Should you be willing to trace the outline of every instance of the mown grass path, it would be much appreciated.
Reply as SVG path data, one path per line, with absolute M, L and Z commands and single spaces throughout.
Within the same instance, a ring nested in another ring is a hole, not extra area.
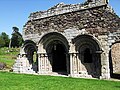
M 47 76 L 35 75 L 16 74 L 12 73 L 4 72 L 0 72 L 0 90 L 120 90 L 120 82 L 116 81 L 99 80 L 89 79 L 72 78 L 64 77 Z

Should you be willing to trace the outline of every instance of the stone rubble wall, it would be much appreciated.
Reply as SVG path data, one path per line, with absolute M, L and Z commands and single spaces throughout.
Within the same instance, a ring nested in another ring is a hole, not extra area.
M 113 73 L 120 74 L 120 43 L 117 43 L 113 45 L 111 50 L 112 62 L 113 69 Z
M 101 35 L 108 34 L 108 32 L 118 32 L 116 31 L 120 30 L 120 18 L 116 15 L 113 13 L 112 13 L 105 8 L 107 8 L 106 4 L 105 6 L 100 6 L 95 8 L 85 9 L 87 10 L 82 10 L 74 12 L 67 13 L 44 18 L 42 19 L 38 19 L 30 21 L 28 21 L 24 27 L 23 34 L 24 39 L 30 38 L 30 37 L 34 38 L 38 38 L 42 33 L 54 31 L 58 31 L 59 32 L 64 33 L 65 30 L 73 28 L 78 29 L 76 30 L 80 31 L 84 29 L 89 33 L 87 34 L 92 34 Z M 38 37 L 36 37 L 37 35 Z
M 67 5 L 63 3 L 60 3 L 52 7 L 46 11 L 40 11 L 31 13 L 29 17 L 29 20 L 33 20 L 37 19 L 44 18 L 52 16 L 66 13 L 75 11 L 82 10 L 94 7 L 106 4 L 107 2 L 104 1 L 106 0 L 93 0 L 92 2 L 88 0 L 89 1 L 84 2 L 86 3 L 78 4 L 67 4 Z

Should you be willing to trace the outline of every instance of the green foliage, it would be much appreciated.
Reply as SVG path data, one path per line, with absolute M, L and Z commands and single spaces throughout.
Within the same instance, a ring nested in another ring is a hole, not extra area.
M 14 47 L 19 47 L 18 35 L 15 33 L 12 34 L 11 42 L 11 46 Z
M 78 78 L 62 77 L 46 76 L 30 75 L 17 74 L 4 72 L 0 72 L 0 90 L 120 90 L 120 82 L 100 80 L 82 79 Z
M 13 31 L 11 41 L 11 47 L 15 47 L 13 48 L 18 47 L 20 47 L 22 45 L 23 41 L 22 35 L 19 33 L 19 29 L 17 27 L 13 27 Z
M 5 42 L 1 36 L 0 37 L 0 47 L 4 47 L 5 43 Z
M 9 42 L 10 40 L 8 35 L 4 32 L 3 31 L 0 35 L 0 47 L 8 47 L 9 46 Z

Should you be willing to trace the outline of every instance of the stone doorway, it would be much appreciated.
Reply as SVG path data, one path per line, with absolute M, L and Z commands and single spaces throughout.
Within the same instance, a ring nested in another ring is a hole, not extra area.
M 66 55 L 65 50 L 62 44 L 54 44 L 52 50 L 52 71 L 55 72 L 61 73 L 64 74 L 67 72 L 66 61 Z
M 49 65 L 47 65 L 43 63 L 41 64 L 44 66 L 49 68 L 49 74 L 50 73 L 52 73 L 58 75 L 68 75 L 70 72 L 70 64 L 68 50 L 69 52 L 69 47 L 67 39 L 61 34 L 56 32 L 51 32 L 47 34 L 46 34 L 40 39 L 39 46 L 38 45 L 39 50 L 43 51 L 46 55 L 47 56 L 42 58 L 44 59 L 45 57 L 46 62 L 49 62 Z M 47 72 L 48 70 L 44 69 L 43 71 Z M 40 69 L 39 71 L 41 72 Z
M 99 44 L 96 39 L 92 36 L 88 35 L 80 35 L 78 36 L 74 39 L 73 40 L 74 45 L 75 43 L 75 48 L 78 53 L 78 59 L 75 59 L 77 60 L 75 61 L 80 63 L 76 65 L 78 69 L 77 73 L 78 73 L 84 76 L 85 75 L 87 77 L 100 78 L 101 74 L 101 55 L 102 51 Z
M 38 69 L 38 59 L 37 48 L 35 43 L 29 40 L 27 41 L 25 41 L 24 45 L 24 49 L 26 56 L 27 60 L 26 63 L 27 61 L 26 66 L 28 69 L 28 71 L 34 72 L 37 73 Z

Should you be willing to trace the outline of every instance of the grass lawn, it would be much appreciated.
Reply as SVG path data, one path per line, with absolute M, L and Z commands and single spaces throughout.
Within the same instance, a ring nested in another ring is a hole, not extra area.
M 5 63 L 7 65 L 7 69 L 10 69 L 13 65 L 16 59 L 17 55 L 19 52 L 19 48 L 11 48 L 9 49 L 6 47 L 2 48 L 0 48 L 0 61 L 1 63 Z
M 116 81 L 112 81 L 98 80 L 88 79 L 72 78 L 63 77 L 47 76 L 30 75 L 21 74 L 17 74 L 5 72 L 0 72 L 0 90 L 120 90 L 120 82 Z

